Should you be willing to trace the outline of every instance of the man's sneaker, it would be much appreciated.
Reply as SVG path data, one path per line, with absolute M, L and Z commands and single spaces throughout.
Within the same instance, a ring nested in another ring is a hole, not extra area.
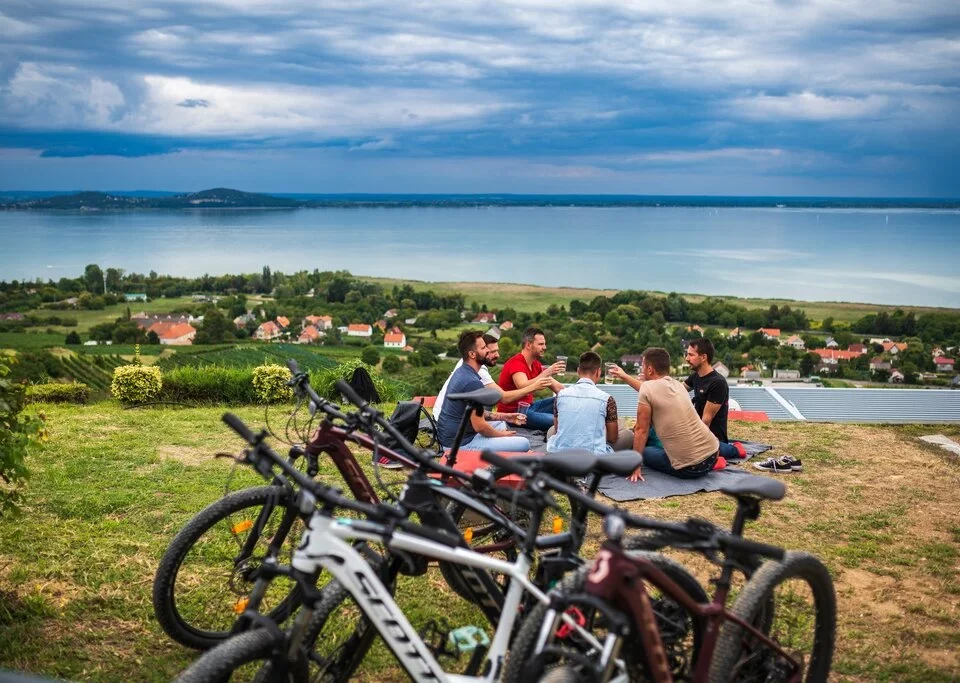
M 733 442 L 732 444 L 736 449 L 738 454 L 741 459 L 745 459 L 747 457 L 747 453 L 745 448 L 741 442 Z
M 385 456 L 380 456 L 377 462 L 378 466 L 385 469 L 389 469 L 394 470 L 403 468 L 403 465 L 399 462 L 395 460 L 389 458 Z
M 775 473 L 789 473 L 802 471 L 803 469 L 801 460 L 786 455 L 779 458 L 770 458 L 759 463 L 754 463 L 754 467 L 758 470 Z

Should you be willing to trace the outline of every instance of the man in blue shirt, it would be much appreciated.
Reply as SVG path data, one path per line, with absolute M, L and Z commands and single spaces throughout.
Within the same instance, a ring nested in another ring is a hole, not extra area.
M 441 444 L 446 448 L 452 448 L 461 420 L 469 405 L 465 402 L 451 399 L 449 395 L 468 392 L 485 388 L 478 372 L 486 360 L 486 344 L 480 331 L 466 331 L 459 336 L 458 347 L 464 364 L 456 370 L 450 378 L 447 388 L 447 395 L 437 420 L 438 433 Z M 473 450 L 491 449 L 497 451 L 524 452 L 530 449 L 528 438 L 516 436 L 515 432 L 506 429 L 506 424 L 502 422 L 488 422 L 483 416 L 472 413 L 466 427 L 461 447 Z

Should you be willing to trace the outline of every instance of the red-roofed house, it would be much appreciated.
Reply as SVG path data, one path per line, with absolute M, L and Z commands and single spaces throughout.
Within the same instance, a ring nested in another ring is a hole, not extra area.
M 482 312 L 476 315 L 472 322 L 475 323 L 482 323 L 487 324 L 496 322 L 496 314 L 491 312 L 484 313 Z
M 402 349 L 406 344 L 406 338 L 404 333 L 393 333 L 391 332 L 384 335 L 384 348 L 395 348 Z
M 277 324 L 282 330 L 286 330 L 290 325 L 289 319 L 283 316 L 279 316 L 275 319 Z
M 792 335 L 781 343 L 786 346 L 790 346 L 798 350 L 805 350 L 805 344 L 802 338 L 798 335 Z
M 907 343 L 901 342 L 886 341 L 882 344 L 884 351 L 890 353 L 891 355 L 895 355 L 904 350 L 908 347 Z
M 316 328 L 320 331 L 324 330 L 328 330 L 332 328 L 332 316 L 325 316 L 307 315 L 302 321 L 302 329 L 311 326 Z
M 819 355 L 824 363 L 835 365 L 841 360 L 847 361 L 857 358 L 860 354 L 848 351 L 821 348 L 812 350 L 811 353 Z
M 164 329 L 162 333 L 157 332 L 161 344 L 166 345 L 191 345 L 197 331 L 193 326 L 188 323 L 174 323 Z
M 374 325 L 376 327 L 382 331 L 386 331 L 387 325 L 387 324 L 386 320 L 382 319 L 377 321 Z
M 779 328 L 759 328 L 757 331 L 763 334 L 764 338 L 768 340 L 775 340 L 779 339 L 781 332 Z
M 414 350 L 415 349 L 411 346 L 409 345 L 405 345 L 402 350 L 405 352 L 413 352 Z
M 939 357 L 934 360 L 935 367 L 938 372 L 953 372 L 955 363 L 954 359 L 945 357 Z
M 318 341 L 325 334 L 312 326 L 306 326 L 303 330 L 298 338 L 297 343 L 302 344 L 309 344 Z
M 856 353 L 858 355 L 862 355 L 867 352 L 867 348 L 864 344 L 860 343 L 855 343 L 849 345 L 847 350 L 852 353 Z
M 388 309 L 383 315 L 384 318 L 390 318 L 397 317 L 398 313 L 396 309 Z
M 514 322 L 508 320 L 503 322 L 498 326 L 502 330 L 510 330 L 514 328 Z
M 875 372 L 881 370 L 890 370 L 892 366 L 890 362 L 878 356 L 874 358 L 870 361 L 869 366 L 871 372 Z
M 254 334 L 254 338 L 258 340 L 268 341 L 281 336 L 282 332 L 277 324 L 272 321 L 267 321 L 258 326 L 258 327 Z
M 352 323 L 348 325 L 347 331 L 347 335 L 351 337 L 368 337 L 372 336 L 372 326 L 368 324 L 358 324 Z

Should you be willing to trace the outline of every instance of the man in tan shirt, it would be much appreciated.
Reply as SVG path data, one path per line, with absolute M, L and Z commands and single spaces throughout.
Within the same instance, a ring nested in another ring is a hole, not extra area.
M 644 351 L 639 375 L 644 379 L 639 386 L 637 421 L 634 436 L 634 450 L 642 453 L 644 464 L 656 470 L 682 478 L 697 478 L 711 471 L 717 460 L 719 442 L 697 414 L 682 383 L 669 376 L 670 360 L 668 352 L 662 348 L 652 347 Z M 664 447 L 645 446 L 651 424 Z M 644 480 L 639 468 L 627 478 L 631 481 Z

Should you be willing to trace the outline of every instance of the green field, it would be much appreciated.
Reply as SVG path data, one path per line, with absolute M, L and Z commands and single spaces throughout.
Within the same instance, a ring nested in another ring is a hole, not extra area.
M 486 304 L 492 311 L 510 307 L 521 312 L 541 312 L 551 305 L 568 305 L 570 300 L 577 299 L 587 302 L 599 295 L 612 296 L 618 290 L 607 290 L 580 288 L 542 287 L 533 285 L 509 283 L 453 282 L 432 282 L 386 278 L 358 277 L 363 280 L 379 283 L 388 288 L 398 285 L 410 285 L 417 291 L 432 290 L 439 294 L 452 294 L 463 293 L 468 303 Z M 831 316 L 837 321 L 852 322 L 867 314 L 882 311 L 892 312 L 898 309 L 919 313 L 942 312 L 956 313 L 958 309 L 911 306 L 891 306 L 863 303 L 802 301 L 798 300 L 750 298 L 723 296 L 718 298 L 751 309 L 766 309 L 773 305 L 781 306 L 786 305 L 803 309 L 811 320 L 820 320 Z M 702 301 L 707 296 L 699 294 L 681 294 L 692 303 Z M 666 292 L 650 291 L 655 296 L 666 296 Z
M 50 326 L 55 330 L 64 334 L 72 330 L 79 331 L 82 335 L 95 325 L 107 322 L 111 322 L 124 315 L 128 307 L 132 315 L 142 311 L 148 314 L 165 314 L 182 307 L 196 305 L 190 296 L 180 297 L 155 299 L 147 302 L 138 302 L 120 303 L 108 306 L 100 310 L 75 310 L 71 309 L 58 311 L 44 308 L 30 310 L 25 313 L 41 316 L 59 315 L 77 319 L 77 327 L 66 327 Z
M 73 680 L 114 681 L 169 681 L 195 657 L 195 653 L 170 642 L 151 616 L 150 593 L 155 566 L 172 536 L 199 509 L 223 495 L 231 464 L 211 457 L 215 451 L 240 449 L 240 441 L 220 422 L 221 408 L 123 410 L 107 401 L 93 406 L 37 406 L 49 415 L 50 441 L 32 448 L 28 463 L 33 471 L 20 519 L 0 525 L 0 667 Z M 787 499 L 768 505 L 759 521 L 750 524 L 749 537 L 819 554 L 835 576 L 838 600 L 838 636 L 833 681 L 946 682 L 960 679 L 960 526 L 954 514 L 960 464 L 916 440 L 916 435 L 939 432 L 959 438 L 957 426 L 870 427 L 795 423 L 735 423 L 736 436 L 774 445 L 779 451 L 803 456 L 805 472 L 789 475 Z M 434 567 L 425 577 L 405 578 L 398 589 L 399 601 L 418 629 L 429 619 L 444 615 L 454 624 L 481 624 L 475 611 L 453 596 Z M 630 511 L 670 520 L 695 516 L 728 524 L 735 506 L 721 493 L 625 504 Z M 357 681 L 406 681 L 381 646 L 376 648 L 357 676 Z M 263 426 L 263 408 L 249 407 L 235 411 L 253 426 Z M 687 555 L 679 555 L 704 582 L 713 568 Z M 585 555 L 595 554 L 600 536 L 598 520 L 592 519 Z M 235 489 L 259 481 L 242 469 L 229 483 Z M 323 479 L 337 482 L 328 461 L 321 461 Z M 271 409 L 271 423 L 283 424 L 283 409 Z M 360 457 L 361 466 L 369 468 L 369 457 Z

